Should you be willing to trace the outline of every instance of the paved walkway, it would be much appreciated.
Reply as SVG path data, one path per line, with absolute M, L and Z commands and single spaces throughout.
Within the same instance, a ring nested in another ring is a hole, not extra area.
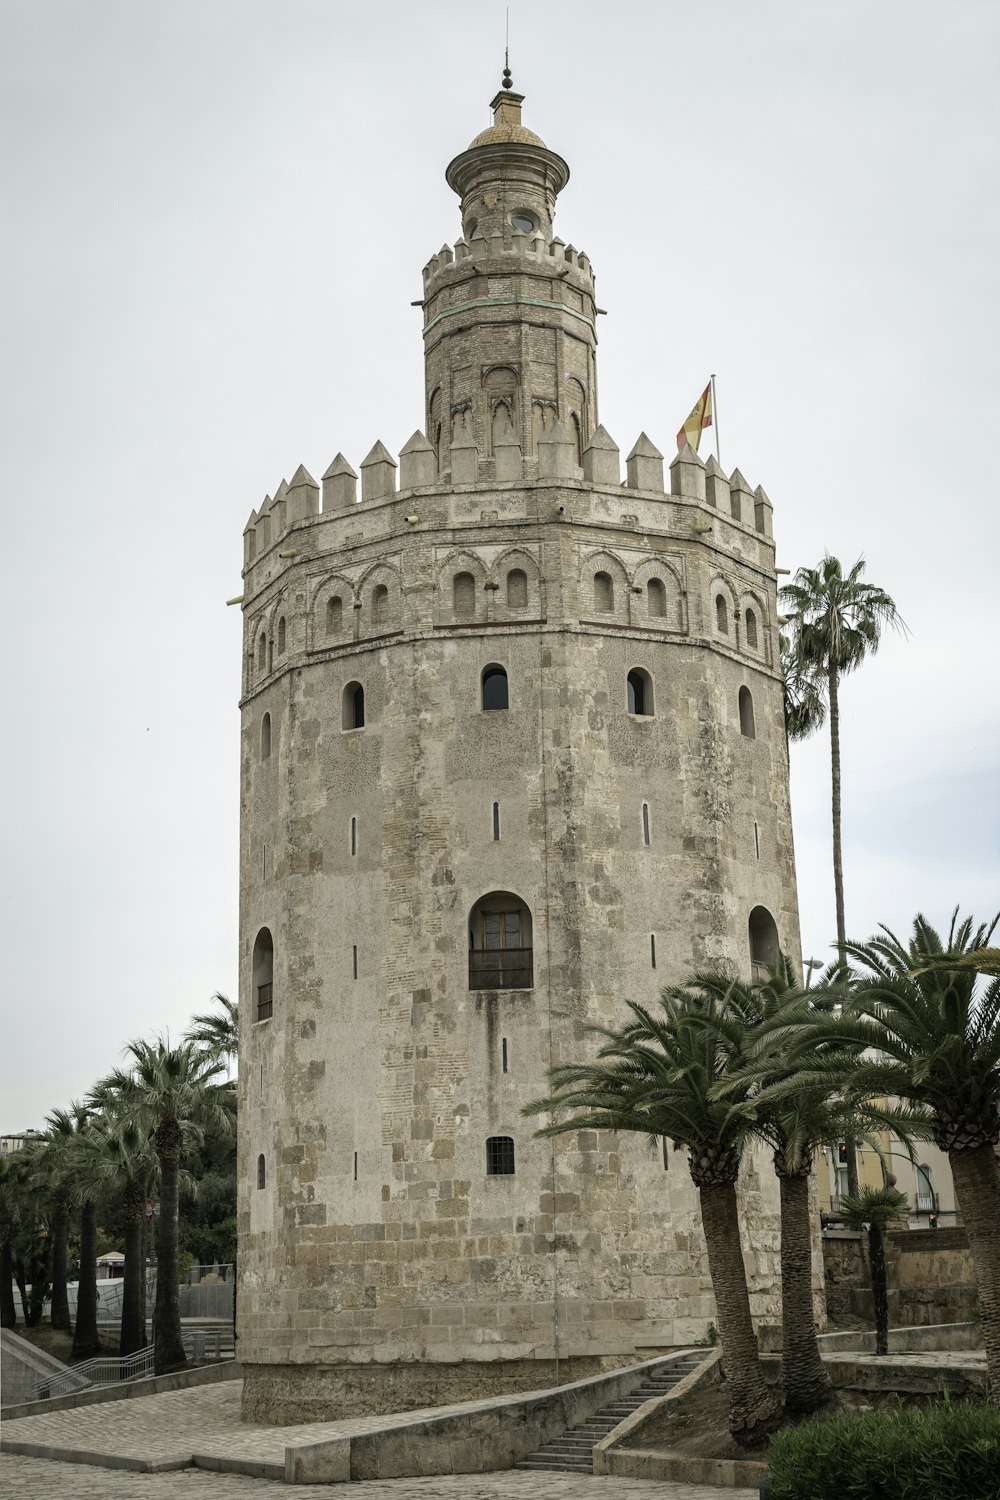
M 6 1451 L 0 1455 L 0 1495 L 6 1500 L 101 1500 L 282 1500 L 285 1496 L 317 1499 L 317 1486 L 273 1485 L 283 1476 L 286 1445 L 371 1429 L 384 1423 L 383 1417 L 290 1427 L 267 1427 L 240 1423 L 241 1380 L 4 1421 L 2 1444 L 29 1443 L 45 1456 L 30 1456 Z M 595 1500 L 609 1500 L 620 1495 L 627 1500 L 755 1500 L 757 1492 L 600 1477 L 505 1471 L 499 1473 L 367 1481 L 351 1487 L 356 1500 Z M 214 1465 L 239 1466 L 243 1472 L 213 1472 Z
M 330 1493 L 324 1486 L 283 1485 L 279 1491 L 271 1481 L 229 1474 L 216 1474 L 189 1468 L 171 1473 L 139 1474 L 48 1461 L 5 1454 L 0 1455 L 0 1494 L 7 1500 L 125 1500 L 287 1500 L 318 1500 L 320 1493 Z M 520 1470 L 496 1474 L 413 1478 L 357 1483 L 335 1492 L 348 1500 L 620 1500 L 741 1500 L 757 1500 L 757 1490 L 693 1486 L 609 1477 L 542 1474 Z

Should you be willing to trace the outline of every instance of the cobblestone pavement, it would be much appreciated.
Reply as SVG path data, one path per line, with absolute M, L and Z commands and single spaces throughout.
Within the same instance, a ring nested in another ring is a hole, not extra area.
M 276 1485 L 270 1481 L 189 1469 L 159 1474 L 139 1474 L 4 1454 L 0 1456 L 0 1494 L 7 1500 L 137 1500 L 287 1500 L 316 1500 L 326 1488 L 313 1485 Z M 454 1476 L 362 1482 L 336 1492 L 351 1500 L 619 1500 L 747 1500 L 757 1500 L 757 1490 L 709 1487 L 595 1476 L 565 1476 L 527 1471 L 513 1471 L 501 1474 Z

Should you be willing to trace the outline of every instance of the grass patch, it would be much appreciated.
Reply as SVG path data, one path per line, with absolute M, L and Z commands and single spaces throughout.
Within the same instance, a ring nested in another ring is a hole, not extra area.
M 34 1327 L 26 1327 L 22 1323 L 9 1330 L 36 1348 L 68 1365 L 79 1364 L 82 1360 L 72 1355 L 72 1334 L 59 1330 L 54 1330 L 47 1324 Z M 118 1345 L 116 1339 L 112 1345 L 102 1340 L 102 1353 L 117 1354 Z
M 769 1500 L 1000 1500 L 1000 1409 L 946 1400 L 920 1406 L 905 1406 L 853 1415 L 843 1414 L 807 1421 L 773 1436 L 769 1453 L 770 1475 Z

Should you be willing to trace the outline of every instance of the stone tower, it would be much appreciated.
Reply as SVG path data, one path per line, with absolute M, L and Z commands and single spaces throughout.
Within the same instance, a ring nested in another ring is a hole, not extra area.
M 622 481 L 618 446 L 598 423 L 594 276 L 587 256 L 553 235 L 553 211 L 570 169 L 521 123 L 521 99 L 506 83 L 493 102 L 494 121 L 446 170 L 461 203 L 463 235 L 424 268 L 425 422 L 395 458 L 378 441 L 356 471 L 339 453 L 318 486 L 303 466 L 251 515 L 245 533 L 241 799 L 239 1334 L 248 1418 L 282 1421 L 395 1409 L 572 1379 L 704 1336 L 714 1310 L 694 1190 L 682 1157 L 593 1132 L 537 1141 L 520 1108 L 545 1090 L 545 1068 L 587 1050 L 586 1023 L 619 1021 L 626 997 L 652 1002 L 663 984 L 709 964 L 747 972 L 782 946 L 798 960 L 798 927 L 777 632 L 771 507 L 765 492 L 685 447 L 668 467 L 645 433 L 632 446 Z M 758 1315 L 775 1315 L 778 1199 L 770 1166 L 748 1165 L 740 1189 L 754 1230 L 748 1273 Z

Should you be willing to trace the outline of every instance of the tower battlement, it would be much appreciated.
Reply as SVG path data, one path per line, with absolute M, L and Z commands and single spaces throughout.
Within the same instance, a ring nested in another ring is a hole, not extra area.
M 484 274 L 503 274 L 518 270 L 522 260 L 526 271 L 545 269 L 552 275 L 566 276 L 565 266 L 570 266 L 573 278 L 572 283 L 593 294 L 595 285 L 594 273 L 588 255 L 555 236 L 547 241 L 539 231 L 528 234 L 514 230 L 505 235 L 497 228 L 488 237 L 477 230 L 470 242 L 461 236 L 452 247 L 446 244 L 429 260 L 423 269 L 425 296 L 438 291 L 442 285 L 448 285 L 473 272 Z

